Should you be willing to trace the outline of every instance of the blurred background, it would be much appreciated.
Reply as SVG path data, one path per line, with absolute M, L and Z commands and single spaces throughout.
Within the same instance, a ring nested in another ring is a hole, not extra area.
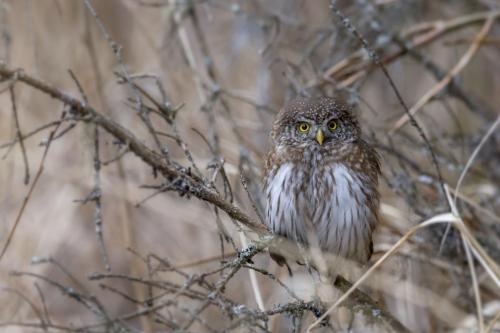
M 461 232 L 434 225 L 418 232 L 365 283 L 364 289 L 412 332 L 444 332 L 499 331 L 500 293 L 497 274 L 500 257 L 500 132 L 496 128 L 485 138 L 498 116 L 500 76 L 500 4 L 493 0 L 363 0 L 335 2 L 348 21 L 339 20 L 327 1 L 283 0 L 96 0 L 91 2 L 60 0 L 0 0 L 0 60 L 11 68 L 18 69 L 82 100 L 82 89 L 90 106 L 127 128 L 140 140 L 182 166 L 193 168 L 193 163 L 224 194 L 223 172 L 231 185 L 234 203 L 255 220 L 259 218 L 240 179 L 242 172 L 258 212 L 262 207 L 260 191 L 263 162 L 269 145 L 268 136 L 275 113 L 293 96 L 322 94 L 341 97 L 356 108 L 366 139 L 375 145 L 382 158 L 382 219 L 375 238 L 374 263 L 412 227 L 450 209 L 426 143 L 404 116 L 405 111 L 386 77 L 347 25 L 353 25 L 375 51 L 427 137 L 439 165 L 444 183 L 453 190 L 474 150 L 485 139 L 463 180 L 457 201 L 458 212 L 477 244 L 493 262 L 492 274 L 475 256 L 469 266 Z M 292 301 L 289 294 L 270 277 L 257 273 L 253 288 L 248 269 L 242 269 L 227 283 L 224 294 L 243 315 L 231 315 L 213 304 L 197 312 L 204 300 L 155 290 L 150 284 L 131 281 L 130 277 L 182 287 L 190 277 L 216 270 L 237 251 L 247 247 L 238 229 L 222 210 L 216 214 L 213 205 L 165 188 L 161 177 L 107 132 L 100 131 L 102 233 L 111 271 L 119 277 L 90 280 L 90 274 L 107 272 L 95 227 L 96 204 L 84 201 L 95 188 L 93 123 L 70 119 L 62 124 L 48 151 L 41 175 L 30 193 L 41 163 L 49 134 L 65 109 L 61 102 L 23 84 L 3 79 L 0 85 L 0 243 L 3 248 L 19 214 L 20 220 L 0 265 L 0 330 L 10 332 L 86 330 L 90 332 L 123 331 L 228 331 L 304 331 L 314 316 L 283 313 L 267 317 L 259 327 L 245 313 L 258 310 L 255 291 L 258 284 L 265 309 Z M 310 300 L 314 276 L 298 265 L 292 278 L 264 252 L 253 258 L 255 266 L 275 275 L 304 301 Z M 174 127 L 150 110 L 155 106 L 147 99 L 140 103 L 131 81 L 176 112 Z M 119 320 L 119 328 L 98 323 L 139 311 L 154 294 L 155 304 L 169 298 L 172 303 L 157 310 Z M 372 323 L 356 331 L 385 331 Z M 214 284 L 221 276 L 217 273 L 206 278 Z M 221 224 L 233 241 L 221 236 Z M 342 330 L 333 323 L 326 331 Z M 185 328 L 195 313 L 198 319 Z M 89 297 L 80 300 L 72 292 Z M 150 135 L 153 126 L 158 136 Z

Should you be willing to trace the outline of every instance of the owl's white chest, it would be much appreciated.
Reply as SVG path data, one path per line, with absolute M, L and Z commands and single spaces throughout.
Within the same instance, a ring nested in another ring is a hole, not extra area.
M 306 174 L 303 167 L 298 167 L 291 163 L 284 163 L 266 182 L 267 208 L 267 222 L 274 232 L 296 241 L 306 244 L 314 237 L 322 250 L 338 254 L 350 259 L 365 261 L 369 255 L 371 244 L 371 233 L 376 220 L 376 215 L 369 209 L 367 202 L 369 193 L 364 193 L 360 177 L 341 164 L 336 164 L 323 168 L 310 168 Z

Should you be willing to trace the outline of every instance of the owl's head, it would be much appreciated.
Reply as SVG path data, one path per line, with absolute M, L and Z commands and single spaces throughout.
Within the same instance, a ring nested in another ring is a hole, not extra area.
M 288 103 L 278 114 L 274 123 L 272 133 L 272 137 L 275 144 L 283 146 L 290 146 L 300 148 L 311 146 L 330 148 L 341 143 L 347 143 L 356 141 L 360 136 L 360 129 L 357 120 L 350 109 L 346 105 L 341 103 L 330 97 L 315 97 L 309 98 L 297 97 Z

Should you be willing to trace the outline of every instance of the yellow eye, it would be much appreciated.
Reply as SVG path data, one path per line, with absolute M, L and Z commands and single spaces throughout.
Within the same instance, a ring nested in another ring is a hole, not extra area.
M 337 127 L 337 123 L 335 121 L 331 120 L 328 124 L 328 129 L 331 131 L 335 130 Z
M 308 132 L 310 130 L 310 126 L 309 124 L 305 122 L 300 122 L 302 123 L 299 123 L 297 127 L 299 132 L 304 133 Z

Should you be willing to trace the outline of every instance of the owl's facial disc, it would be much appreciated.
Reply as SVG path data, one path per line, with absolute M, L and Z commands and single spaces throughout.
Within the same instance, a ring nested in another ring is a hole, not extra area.
M 360 138 L 360 129 L 355 115 L 350 108 L 341 103 L 337 103 L 334 99 L 325 97 L 323 98 L 310 98 L 298 97 L 291 101 L 279 112 L 273 125 L 272 138 L 275 143 L 283 147 L 289 147 L 295 149 L 312 149 L 313 152 L 333 151 L 337 145 L 347 144 L 354 142 Z

